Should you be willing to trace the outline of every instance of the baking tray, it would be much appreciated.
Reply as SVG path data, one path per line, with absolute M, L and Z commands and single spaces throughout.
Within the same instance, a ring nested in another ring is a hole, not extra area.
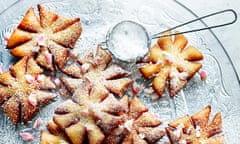
M 94 47 L 101 42 L 103 42 L 108 31 L 115 24 L 123 20 L 130 20 L 135 21 L 141 24 L 152 34 L 162 31 L 191 19 L 196 18 L 189 10 L 178 2 L 173 0 L 153 0 L 149 1 L 143 0 L 134 1 L 122 0 L 58 0 L 38 0 L 32 1 L 26 0 L 22 0 L 17 2 L 2 13 L 0 15 L 0 62 L 6 70 L 14 60 L 7 50 L 5 49 L 6 45 L 3 39 L 4 35 L 11 32 L 18 24 L 24 15 L 27 9 L 32 6 L 36 9 L 36 5 L 40 3 L 61 15 L 76 17 L 80 17 L 83 28 L 83 32 L 76 46 L 83 54 L 86 49 Z M 232 65 L 230 60 L 225 53 L 224 48 L 211 31 L 202 31 L 185 35 L 191 44 L 197 47 L 200 51 L 204 53 L 203 69 L 207 71 L 209 76 L 206 82 L 201 81 L 197 74 L 193 77 L 182 91 L 173 99 L 169 98 L 167 91 L 159 101 L 152 101 L 148 95 L 144 94 L 138 96 L 150 110 L 159 116 L 163 123 L 160 127 L 163 128 L 171 121 L 180 116 L 187 114 L 192 114 L 200 110 L 207 105 L 212 105 L 212 115 L 218 111 L 222 111 L 223 121 L 223 129 L 225 137 L 227 143 L 233 144 L 237 144 L 240 138 L 240 109 L 238 105 L 240 104 L 240 87 Z M 59 97 L 56 101 L 40 109 L 39 113 L 34 117 L 33 121 L 39 117 L 43 120 L 40 129 L 36 130 L 32 129 L 32 124 L 31 120 L 27 125 L 20 124 L 13 126 L 4 113 L 0 109 L 0 144 L 6 144 L 39 143 L 39 131 L 45 129 L 45 124 L 53 116 L 55 107 L 64 100 Z M 133 72 L 133 79 L 139 81 L 143 80 L 133 65 L 119 62 L 120 65 Z M 24 131 L 33 133 L 36 138 L 33 142 L 25 142 L 18 134 Z M 197 22 L 189 26 L 184 27 L 178 30 L 181 31 L 191 28 L 196 28 L 206 26 L 201 22 Z M 164 143 L 168 139 L 165 137 L 158 143 Z

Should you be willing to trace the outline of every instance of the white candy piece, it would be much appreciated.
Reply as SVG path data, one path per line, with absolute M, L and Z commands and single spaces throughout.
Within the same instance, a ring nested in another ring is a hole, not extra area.
M 200 137 L 201 135 L 201 130 L 200 126 L 196 126 L 196 137 Z
M 34 140 L 34 136 L 31 134 L 27 132 L 22 132 L 21 134 L 20 132 L 20 136 L 26 141 L 30 141 Z
M 41 118 L 37 118 L 34 123 L 33 126 L 34 129 L 38 129 L 40 127 L 41 123 Z
M 37 101 L 36 97 L 32 92 L 28 97 L 28 101 L 31 105 L 36 106 L 37 105 Z
M 35 81 L 35 78 L 32 76 L 28 74 L 27 75 L 26 73 L 25 78 L 27 81 L 27 82 L 31 84 L 32 83 Z
M 46 59 L 48 64 L 52 64 L 52 54 L 50 54 L 47 50 L 44 54 L 44 55 Z

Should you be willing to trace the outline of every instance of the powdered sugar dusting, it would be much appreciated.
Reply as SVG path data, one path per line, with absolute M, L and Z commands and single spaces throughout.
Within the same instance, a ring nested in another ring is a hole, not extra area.
M 139 57 L 142 57 L 147 53 L 148 49 L 148 39 L 147 34 L 143 28 L 137 24 L 132 22 L 126 21 L 124 22 L 123 22 L 114 27 L 111 34 L 110 33 L 110 38 L 108 42 L 110 51 L 114 54 L 115 57 L 124 61 L 130 61 L 135 60 Z

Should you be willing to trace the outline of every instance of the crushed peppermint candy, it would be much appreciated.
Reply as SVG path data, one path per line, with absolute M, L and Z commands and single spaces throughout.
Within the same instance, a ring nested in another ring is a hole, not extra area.
M 101 58 L 97 58 L 95 61 L 96 65 L 102 64 L 100 63 L 102 62 Z
M 200 77 L 202 81 L 206 81 L 206 80 L 208 76 L 207 72 L 205 70 L 201 70 L 199 73 Z
M 91 131 L 94 130 L 94 126 L 89 124 L 86 124 L 85 127 L 87 131 Z
M 37 104 L 37 100 L 35 94 L 31 93 L 28 97 L 28 101 L 31 105 L 36 106 Z
M 20 133 L 20 136 L 26 141 L 33 141 L 35 137 L 31 134 L 27 132 L 24 132 Z
M 85 109 L 81 111 L 81 115 L 83 116 L 87 116 L 89 112 L 88 113 L 88 109 Z
M 46 46 L 46 40 L 44 35 L 42 34 L 38 36 L 37 40 L 38 46 Z
M 44 55 L 46 59 L 48 64 L 52 64 L 52 54 L 51 54 L 47 51 L 45 51 Z
M 141 90 L 143 90 L 144 86 L 139 84 L 136 82 L 135 81 L 132 85 L 132 90 L 131 88 L 132 92 L 133 95 L 138 95 Z
M 54 77 L 52 76 L 48 76 L 48 79 L 51 81 L 53 81 Z
M 28 74 L 27 75 L 26 73 L 25 78 L 27 81 L 27 82 L 31 84 L 32 83 L 35 81 L 35 78 L 32 76 Z
M 179 124 L 176 128 L 176 129 L 173 133 L 178 139 L 181 135 L 183 127 L 184 129 L 184 124 L 180 123 L 182 124 Z
M 36 80 L 39 82 L 43 81 L 45 77 L 44 75 L 40 74 L 39 73 L 36 77 Z
M 156 64 L 162 64 L 164 62 L 161 60 L 159 58 Z
M 59 78 L 58 78 L 57 77 L 54 81 L 54 82 L 58 88 L 59 86 L 60 88 L 61 82 Z
M 181 135 L 181 131 L 178 129 L 176 129 L 173 133 L 178 139 Z
M 189 127 L 186 132 L 188 134 L 190 134 L 192 130 L 192 127 Z
M 35 129 L 38 129 L 40 127 L 41 123 L 41 118 L 40 117 L 36 119 L 33 125 L 34 130 Z

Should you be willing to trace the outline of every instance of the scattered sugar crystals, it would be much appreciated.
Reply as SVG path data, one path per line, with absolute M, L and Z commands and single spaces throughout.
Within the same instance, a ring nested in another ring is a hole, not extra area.
M 128 21 L 124 21 L 116 25 L 113 29 L 109 37 L 109 39 L 107 43 L 110 50 L 116 58 L 125 61 L 133 61 L 137 59 L 138 57 L 142 57 L 147 53 L 148 49 L 149 41 L 148 36 L 145 30 L 145 29 L 136 23 Z

